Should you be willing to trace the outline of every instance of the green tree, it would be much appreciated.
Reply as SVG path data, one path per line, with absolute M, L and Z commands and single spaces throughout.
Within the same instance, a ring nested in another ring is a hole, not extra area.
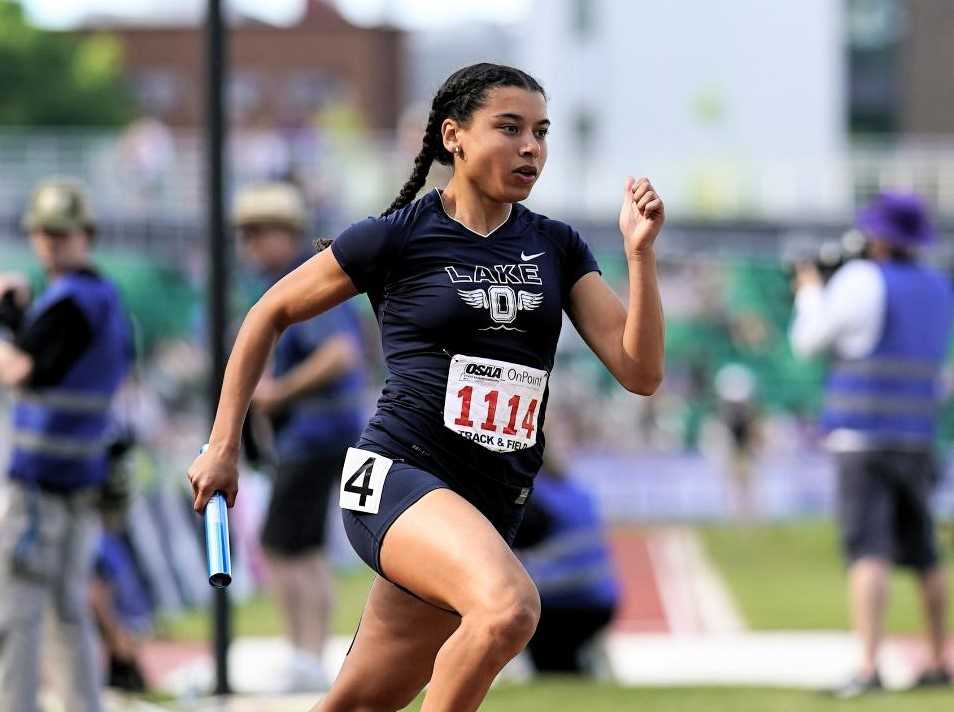
M 119 125 L 131 119 L 135 113 L 135 103 L 123 79 L 121 48 L 114 38 L 107 35 L 78 36 L 64 33 L 45 31 L 27 24 L 20 3 L 0 0 L 0 125 L 15 126 L 100 126 Z

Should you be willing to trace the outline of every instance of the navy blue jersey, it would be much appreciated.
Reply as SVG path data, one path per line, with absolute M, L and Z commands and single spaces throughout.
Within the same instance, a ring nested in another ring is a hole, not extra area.
M 581 276 L 599 269 L 593 255 L 578 233 L 567 225 L 532 212 L 515 203 L 506 222 L 485 238 L 447 216 L 436 190 L 384 218 L 370 218 L 351 226 L 331 244 L 333 253 L 358 290 L 367 292 L 379 324 L 387 373 L 384 389 L 364 436 L 399 456 L 445 477 L 486 476 L 504 482 L 529 481 L 540 467 L 544 443 L 541 433 L 546 403 L 545 377 L 551 369 L 570 289 Z M 502 393 L 467 390 L 508 374 L 526 389 Z M 465 437 L 446 425 L 449 411 L 452 422 L 471 424 Z M 456 365 L 457 376 L 449 389 L 447 378 Z M 533 387 L 539 387 L 539 397 L 534 399 Z

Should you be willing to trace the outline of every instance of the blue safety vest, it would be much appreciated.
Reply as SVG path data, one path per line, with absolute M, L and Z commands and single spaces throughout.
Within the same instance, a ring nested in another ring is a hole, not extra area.
M 281 459 L 289 461 L 313 458 L 329 447 L 335 452 L 344 445 L 353 444 L 358 438 L 364 423 L 363 400 L 365 379 L 365 370 L 361 359 L 357 359 L 345 372 L 298 398 L 291 403 L 276 425 L 276 448 Z M 351 303 L 343 303 L 309 320 L 291 325 L 279 338 L 275 348 L 273 362 L 273 377 L 280 379 L 296 368 L 332 337 L 343 336 L 350 339 L 361 350 L 362 338 L 359 317 Z M 286 273 L 308 259 L 311 255 L 303 254 L 290 265 L 286 272 L 270 275 L 272 282 L 276 282 Z
M 822 426 L 828 434 L 828 444 L 835 450 L 900 449 L 926 449 L 931 447 L 935 435 L 940 395 L 939 379 L 951 334 L 952 318 L 952 291 L 947 278 L 935 270 L 912 263 L 879 263 L 884 280 L 886 300 L 883 328 L 879 342 L 869 355 L 855 359 L 842 359 L 836 363 L 828 380 Z
M 619 590 L 608 548 L 594 502 L 588 493 L 570 482 L 541 476 L 534 483 L 533 502 L 549 515 L 551 526 L 548 536 L 537 545 L 518 551 L 520 558 L 539 590 L 544 607 L 568 608 L 615 607 L 619 598 Z
M 74 272 L 62 276 L 53 281 L 34 303 L 27 314 L 25 328 L 63 298 L 70 298 L 84 314 L 92 331 L 92 341 L 59 383 L 52 387 L 26 388 L 18 392 L 13 411 L 13 448 L 9 471 L 12 479 L 35 483 L 47 489 L 66 491 L 97 484 L 104 480 L 107 471 L 106 452 L 111 400 L 128 370 L 132 359 L 131 333 L 115 287 L 109 282 L 94 274 Z

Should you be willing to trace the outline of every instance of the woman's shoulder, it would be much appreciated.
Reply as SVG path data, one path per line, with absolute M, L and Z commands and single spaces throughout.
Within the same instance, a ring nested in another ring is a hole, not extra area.
M 515 210 L 520 211 L 516 217 L 518 221 L 560 246 L 565 247 L 581 240 L 579 233 L 568 223 L 531 210 L 520 204 L 515 204 Z
M 353 224 L 342 232 L 331 244 L 331 250 L 340 265 L 350 277 L 359 290 L 369 289 L 387 274 L 396 260 L 400 259 L 411 236 L 433 211 L 432 199 L 428 194 L 421 198 L 384 216 L 370 217 Z
M 439 205 L 439 199 L 436 190 L 429 190 L 410 203 L 383 216 L 376 218 L 370 218 L 381 222 L 392 230 L 410 232 L 420 223 L 431 219 L 435 214 Z
M 385 215 L 371 216 L 353 223 L 343 231 L 340 237 L 351 238 L 359 237 L 365 239 L 377 237 L 378 239 L 403 240 L 434 212 L 432 193 L 428 193 L 412 202 Z

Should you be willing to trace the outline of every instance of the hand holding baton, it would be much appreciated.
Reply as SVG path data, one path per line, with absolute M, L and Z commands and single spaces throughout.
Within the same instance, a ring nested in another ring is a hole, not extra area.
M 231 570 L 227 508 L 226 498 L 221 491 L 216 491 L 211 497 L 204 510 L 204 519 L 209 580 L 210 585 L 216 588 L 226 588 L 232 580 Z M 209 448 L 207 443 L 200 449 L 200 454 L 205 452 Z

